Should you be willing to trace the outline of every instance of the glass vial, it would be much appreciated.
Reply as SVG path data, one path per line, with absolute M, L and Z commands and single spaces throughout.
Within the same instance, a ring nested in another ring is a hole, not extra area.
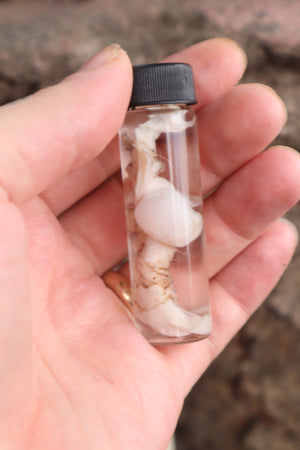
M 134 322 L 149 342 L 156 344 L 172 344 L 197 341 L 206 337 L 210 333 L 211 327 L 209 304 L 208 281 L 203 248 L 204 242 L 202 202 L 199 151 L 195 113 L 189 105 L 196 103 L 194 89 L 192 69 L 189 65 L 180 63 L 134 66 L 134 86 L 129 110 L 120 133 L 121 166 L 124 189 L 128 242 L 132 311 Z

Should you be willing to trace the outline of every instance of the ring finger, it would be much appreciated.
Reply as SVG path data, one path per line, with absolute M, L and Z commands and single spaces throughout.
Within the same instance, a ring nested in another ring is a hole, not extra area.
M 298 200 L 300 188 L 300 171 L 299 156 L 293 151 L 284 147 L 273 147 L 250 161 L 231 176 L 211 195 L 206 199 L 204 207 L 204 219 L 206 227 L 208 262 L 210 278 L 217 272 L 257 237 L 275 220 L 283 215 Z M 61 224 L 70 235 L 73 240 L 91 260 L 96 272 L 100 275 L 123 259 L 127 252 L 122 186 L 119 178 L 116 176 L 111 178 L 99 188 L 61 217 Z

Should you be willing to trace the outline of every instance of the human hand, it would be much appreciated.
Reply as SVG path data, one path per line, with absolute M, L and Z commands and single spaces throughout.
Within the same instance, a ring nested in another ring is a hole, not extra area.
M 177 422 L 184 398 L 198 378 L 273 288 L 291 258 L 297 239 L 295 232 L 287 222 L 278 220 L 300 197 L 300 159 L 297 153 L 285 147 L 274 147 L 260 153 L 276 136 L 286 119 L 283 104 L 269 88 L 253 84 L 234 86 L 243 74 L 246 58 L 237 45 L 226 39 L 216 39 L 193 46 L 167 59 L 193 65 L 195 78 L 204 193 L 213 193 L 206 198 L 204 210 L 212 308 L 213 332 L 208 339 L 194 344 L 156 348 L 150 345 L 134 327 L 116 296 L 104 284 L 100 276 L 126 256 L 126 238 L 122 189 L 118 174 L 119 162 L 116 140 L 112 141 L 123 121 L 129 100 L 132 80 L 130 63 L 125 53 L 114 46 L 103 51 L 91 60 L 79 71 L 56 86 L 48 88 L 28 98 L 0 109 L 1 250 L 0 317 L 0 445 L 1 449 L 59 450 L 116 449 L 165 449 Z

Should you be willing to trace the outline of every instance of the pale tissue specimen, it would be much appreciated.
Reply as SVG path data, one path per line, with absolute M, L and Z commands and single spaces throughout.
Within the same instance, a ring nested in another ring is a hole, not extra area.
M 211 326 L 209 314 L 200 315 L 187 311 L 178 305 L 176 290 L 170 272 L 170 265 L 177 248 L 187 246 L 201 235 L 203 224 L 202 215 L 193 209 L 189 196 L 178 191 L 171 182 L 159 175 L 163 170 L 163 163 L 157 156 L 156 141 L 162 133 L 179 133 L 194 125 L 194 120 L 190 121 L 185 120 L 186 111 L 181 109 L 177 106 L 171 105 L 167 114 L 150 114 L 147 121 L 135 127 L 135 140 L 133 144 L 132 161 L 136 166 L 135 203 L 134 218 L 140 230 L 136 230 L 139 241 L 139 247 L 132 271 L 132 292 L 134 300 L 134 313 L 139 320 L 161 334 L 178 337 L 193 334 L 205 335 L 209 333 Z

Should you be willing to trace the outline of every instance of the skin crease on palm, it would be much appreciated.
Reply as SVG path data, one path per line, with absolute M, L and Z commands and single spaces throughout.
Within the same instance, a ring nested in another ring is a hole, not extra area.
M 219 38 L 197 44 L 172 56 L 167 60 L 187 62 L 193 66 L 198 102 L 196 106 L 202 163 L 202 181 L 206 198 L 204 211 L 213 323 L 213 332 L 207 340 L 193 344 L 156 348 L 147 343 L 134 327 L 116 296 L 103 283 L 101 275 L 126 255 L 126 235 L 116 136 L 125 116 L 132 86 L 132 69 L 127 55 L 116 45 L 110 46 L 88 61 L 80 70 L 57 85 L 43 90 L 21 101 L 0 108 L 1 251 L 0 340 L 0 448 L 4 450 L 54 450 L 129 449 L 164 450 L 175 428 L 184 399 L 195 382 L 272 289 L 289 263 L 297 243 L 296 231 L 291 224 L 279 218 L 300 199 L 300 158 L 296 152 L 286 147 L 272 147 L 262 153 L 278 133 L 287 119 L 283 103 L 271 89 L 257 84 L 236 85 L 245 70 L 246 58 L 239 46 L 230 40 Z

